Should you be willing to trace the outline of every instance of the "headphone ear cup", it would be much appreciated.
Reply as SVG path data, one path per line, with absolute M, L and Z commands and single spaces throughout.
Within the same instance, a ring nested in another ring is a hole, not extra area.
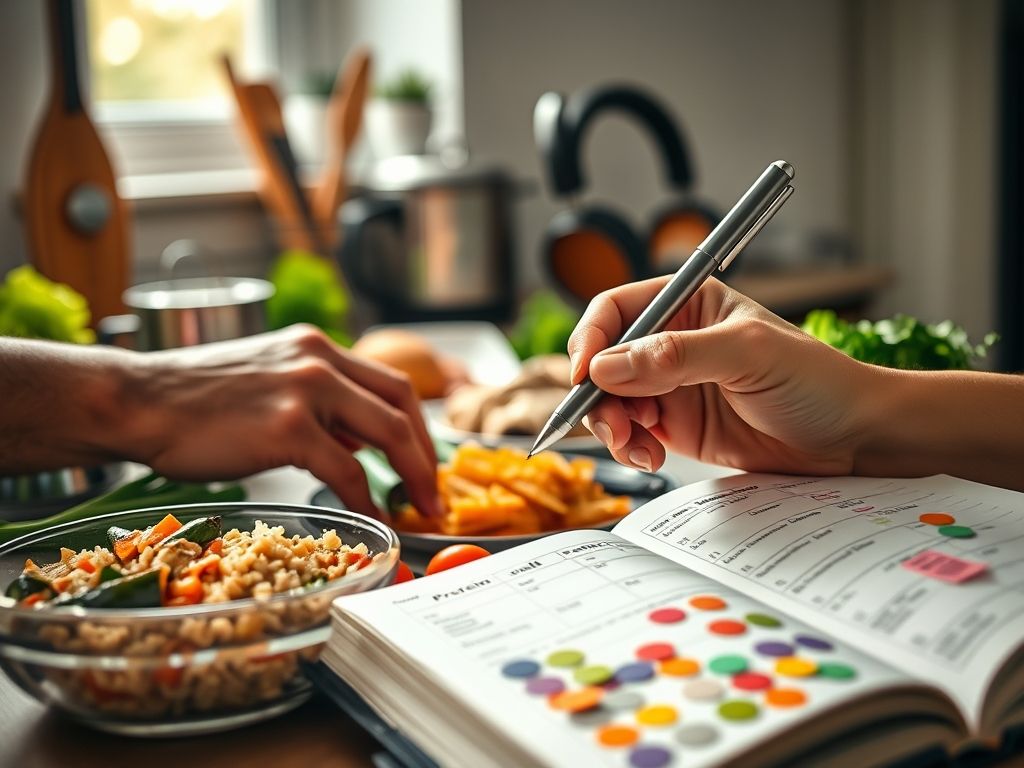
M 554 217 L 546 233 L 544 248 L 545 261 L 552 280 L 570 297 L 584 305 L 603 291 L 647 276 L 646 256 L 643 244 L 625 221 L 610 211 L 592 208 L 579 211 L 562 211 Z
M 693 252 L 710 233 L 720 220 L 720 215 L 713 209 L 698 203 L 685 202 L 675 204 L 660 211 L 655 217 L 649 231 L 648 245 L 652 268 L 655 272 L 664 273 L 675 271 Z

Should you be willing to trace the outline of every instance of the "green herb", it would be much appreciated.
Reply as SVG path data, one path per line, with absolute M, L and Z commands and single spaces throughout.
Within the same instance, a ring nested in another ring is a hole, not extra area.
M 900 315 L 873 323 L 867 320 L 851 323 L 840 318 L 832 310 L 814 310 L 808 314 L 802 326 L 804 331 L 860 361 L 894 368 L 931 370 L 970 369 L 976 360 L 984 357 L 988 349 L 999 339 L 995 333 L 986 334 L 982 344 L 972 344 L 964 330 L 948 320 L 934 325 L 925 324 L 910 316 Z
M 349 299 L 347 291 L 336 268 L 327 260 L 310 252 L 299 250 L 289 250 L 282 253 L 272 268 L 269 277 L 276 289 L 275 294 L 268 300 L 267 309 L 268 325 L 273 329 L 282 328 L 297 323 L 310 323 L 322 329 L 335 341 L 345 346 L 351 346 L 353 340 L 347 330 L 347 319 L 349 308 Z
M 0 289 L 0 336 L 10 336 L 86 344 L 95 342 L 95 333 L 89 328 L 90 312 L 86 299 L 67 285 L 53 282 L 41 275 L 30 266 L 24 265 L 10 271 Z
M 524 360 L 537 355 L 566 352 L 568 340 L 580 317 L 553 293 L 546 291 L 540 291 L 532 295 L 524 303 L 518 322 L 509 334 L 512 345 L 519 357 Z
M 430 97 L 431 83 L 417 71 L 413 69 L 407 69 L 391 80 L 381 84 L 375 90 L 375 95 L 383 99 L 426 104 Z
M 174 482 L 155 474 L 150 474 L 81 504 L 46 518 L 15 522 L 0 521 L 0 543 L 5 543 L 19 536 L 39 531 L 58 524 L 82 520 L 106 514 L 137 509 L 185 504 L 241 501 L 245 499 L 245 490 L 239 485 L 233 484 L 216 490 L 205 484 L 182 483 Z

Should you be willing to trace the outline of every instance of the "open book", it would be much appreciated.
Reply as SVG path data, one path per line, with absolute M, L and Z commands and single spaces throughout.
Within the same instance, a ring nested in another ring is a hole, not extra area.
M 333 629 L 323 660 L 385 718 L 443 766 L 609 766 L 792 765 L 867 766 L 997 745 L 1003 733 L 1024 722 L 1024 495 L 943 476 L 922 479 L 810 478 L 747 474 L 685 486 L 641 507 L 608 532 L 587 530 L 556 534 L 439 574 L 378 591 L 339 598 L 332 607 Z

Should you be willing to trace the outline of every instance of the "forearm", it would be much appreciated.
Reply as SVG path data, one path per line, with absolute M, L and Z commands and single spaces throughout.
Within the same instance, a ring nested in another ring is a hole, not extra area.
M 65 466 L 92 465 L 115 458 L 127 458 L 114 448 L 118 443 L 118 432 L 124 421 L 124 398 L 126 363 L 134 354 L 122 350 L 0 338 L 0 474 L 11 474 Z
M 959 371 L 939 372 L 878 370 L 877 387 L 866 393 L 866 418 L 855 466 L 855 474 L 881 476 L 918 476 L 942 473 L 1024 491 L 1024 376 Z

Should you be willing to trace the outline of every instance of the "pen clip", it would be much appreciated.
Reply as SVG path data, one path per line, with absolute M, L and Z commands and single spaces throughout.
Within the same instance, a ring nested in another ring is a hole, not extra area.
M 750 242 L 761 230 L 789 198 L 795 189 L 789 184 L 780 193 L 759 218 L 754 222 L 750 228 L 723 259 L 719 266 L 719 271 L 724 271 L 731 262 Z

